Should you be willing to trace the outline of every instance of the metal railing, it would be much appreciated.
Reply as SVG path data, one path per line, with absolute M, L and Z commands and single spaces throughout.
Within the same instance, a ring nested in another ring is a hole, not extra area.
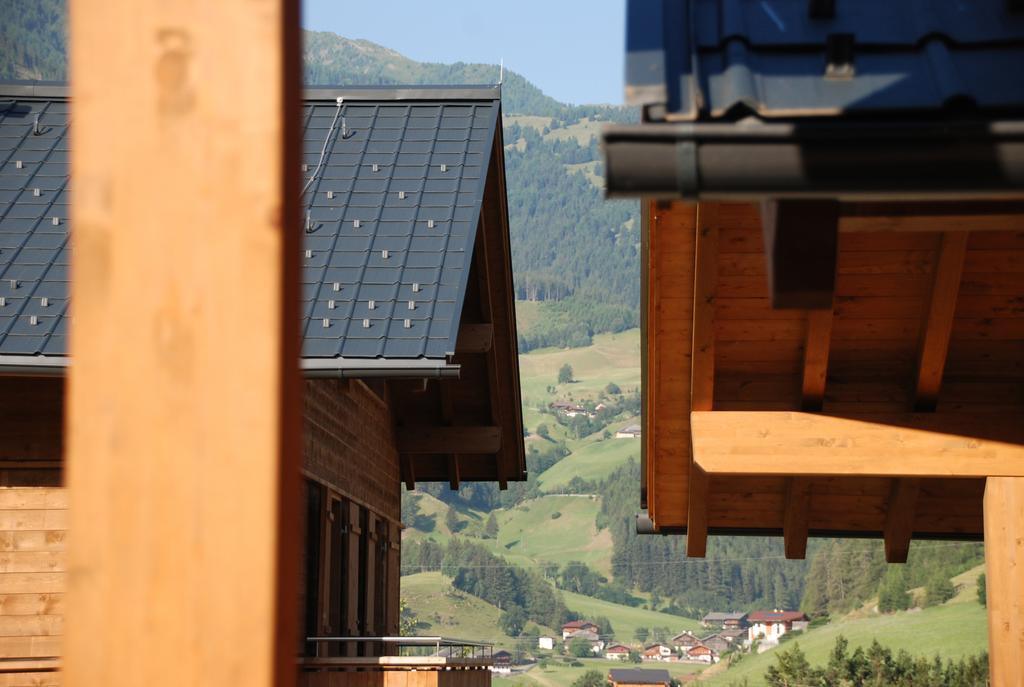
M 381 644 L 396 648 L 399 656 L 418 656 L 429 655 L 453 658 L 492 658 L 493 643 L 466 640 L 436 636 L 399 637 L 389 636 L 314 636 L 305 638 L 307 642 L 316 643 L 364 644 L 371 643 Z M 403 653 L 403 650 L 418 650 L 418 653 Z M 433 648 L 433 654 L 422 653 Z

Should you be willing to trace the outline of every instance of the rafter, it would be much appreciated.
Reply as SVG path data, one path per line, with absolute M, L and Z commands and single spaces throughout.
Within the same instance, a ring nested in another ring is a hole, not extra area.
M 808 310 L 807 331 L 805 342 L 802 387 L 802 408 L 807 411 L 818 411 L 822 409 L 825 393 L 832 328 L 835 310 L 831 307 L 823 310 Z
M 767 271 L 772 307 L 782 309 L 823 309 L 832 307 L 834 296 L 838 238 L 839 203 L 831 200 L 791 200 L 786 199 L 762 202 L 761 215 Z
M 915 397 L 915 409 L 923 411 L 935 410 L 947 356 L 968 239 L 968 232 L 946 232 L 942 237 L 934 274 L 934 279 L 927 317 L 922 330 Z
M 802 477 L 787 478 L 784 506 L 783 529 L 785 555 L 787 559 L 805 559 L 809 527 L 810 481 Z

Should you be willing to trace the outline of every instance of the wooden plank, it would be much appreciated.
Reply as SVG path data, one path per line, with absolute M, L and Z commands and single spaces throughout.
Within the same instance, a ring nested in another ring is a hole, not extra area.
M 460 326 L 456 347 L 456 353 L 460 354 L 471 353 L 485 353 L 491 350 L 494 337 L 494 326 L 489 323 L 481 323 L 477 324 L 464 324 Z
M 787 478 L 783 519 L 784 548 L 786 559 L 805 559 L 809 526 L 810 490 L 810 480 L 802 477 Z
M 28 487 L 22 488 L 15 487 L 11 488 L 0 488 L 0 510 L 34 510 L 67 509 L 67 490 L 62 488 Z M 7 467 L 0 462 L 0 469 Z
M 71 115 L 75 140 L 70 158 L 76 201 L 71 205 L 74 317 L 71 323 L 66 447 L 71 523 L 64 676 L 69 685 L 221 686 L 231 684 L 264 687 L 294 684 L 296 575 L 302 403 L 299 361 L 300 142 L 301 54 L 298 3 L 276 0 L 170 4 L 154 0 L 71 1 L 70 12 Z
M 0 594 L 0 615 L 6 616 L 27 615 L 62 615 L 64 611 L 64 596 L 60 593 L 23 593 L 21 594 Z
M 928 202 L 870 202 L 844 203 L 840 205 L 839 230 L 845 232 L 924 232 L 947 231 L 1018 231 L 1024 228 L 1024 203 L 1009 201 Z
M 694 251 L 696 239 L 696 205 L 674 202 L 645 204 L 647 215 L 644 256 L 647 278 L 644 307 L 647 354 L 642 360 L 645 393 L 644 422 L 646 489 L 648 513 L 658 527 L 686 526 L 688 509 L 689 436 L 688 425 L 691 384 L 691 362 L 692 285 L 694 277 Z M 686 322 L 684 327 L 665 326 L 671 320 Z M 683 418 L 683 423 L 671 422 L 671 418 Z
M 800 412 L 750 411 L 691 412 L 693 460 L 711 475 L 868 475 L 902 477 L 975 477 L 1024 475 L 1024 429 L 1019 421 L 1019 413 L 878 413 L 852 414 L 841 417 Z
M 773 307 L 780 308 L 815 309 L 831 308 L 834 300 L 838 241 L 838 202 L 831 200 L 770 200 L 762 203 L 762 222 L 770 295 Z
M 1024 580 L 1024 566 L 1020 565 L 1024 557 L 1024 479 L 1017 477 L 999 477 L 987 479 L 984 498 L 984 517 L 987 603 L 988 615 L 990 678 L 992 687 L 1024 687 Z
M 936 408 L 949 346 L 968 237 L 968 232 L 948 232 L 943 235 L 936 267 L 932 294 L 922 333 L 917 376 L 915 410 L 930 411 Z
M 821 409 L 825 393 L 833 319 L 833 308 L 807 311 L 807 331 L 804 349 L 804 360 L 802 382 L 802 404 L 804 410 L 817 411 Z
M 694 279 L 690 408 L 698 410 L 712 410 L 714 402 L 715 364 L 715 306 L 717 286 L 719 219 L 717 204 L 707 202 L 698 204 L 694 266 Z M 688 472 L 687 557 L 705 557 L 707 543 L 708 513 L 708 480 L 704 472 L 694 466 L 691 449 Z
M 893 480 L 892 488 L 887 504 L 885 525 L 883 531 L 885 555 L 888 563 L 902 563 L 906 562 L 914 526 L 916 506 L 921 480 L 914 478 L 898 478 Z
M 20 594 L 24 593 L 35 594 L 46 594 L 62 592 L 66 589 L 66 577 L 64 572 L 43 572 L 41 573 L 0 573 L 0 594 Z
M 62 636 L 58 635 L 42 636 L 5 637 L 0 643 L 0 658 L 4 659 L 13 658 L 19 658 L 54 657 L 62 654 Z
M 400 453 L 415 454 L 439 454 L 462 453 L 492 454 L 498 452 L 502 445 L 502 428 L 498 426 L 453 426 L 449 427 L 429 426 L 408 426 L 400 429 L 396 437 L 397 448 Z
M 59 615 L 0 615 L 0 638 L 35 636 L 58 636 L 63 634 L 63 617 Z
M 9 551 L 63 551 L 65 548 L 66 532 L 61 530 L 53 530 L 49 531 L 0 531 L 0 552 Z
M 57 530 L 66 530 L 68 526 L 68 511 L 63 509 L 27 510 L 0 510 L 0 531 L 20 531 Z

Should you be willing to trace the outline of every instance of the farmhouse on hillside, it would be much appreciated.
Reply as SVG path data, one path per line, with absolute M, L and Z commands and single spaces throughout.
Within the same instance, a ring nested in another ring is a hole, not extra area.
M 554 644 L 555 640 L 553 637 L 543 635 L 538 637 L 538 649 L 550 650 L 549 651 L 554 649 Z
M 701 621 L 703 626 L 707 628 L 728 629 L 742 629 L 747 627 L 747 614 L 740 612 L 711 612 L 704 616 Z
M 596 636 L 600 630 L 599 626 L 590 621 L 584 620 L 573 620 L 562 625 L 562 634 L 563 640 L 571 638 L 578 632 L 588 632 L 592 633 Z
M 385 637 L 399 634 L 400 490 L 417 482 L 518 481 L 525 477 L 502 144 L 500 92 L 497 88 L 387 89 L 308 89 L 303 108 L 304 228 L 301 251 L 301 370 L 304 377 L 301 552 L 301 637 Z M 65 570 L 63 544 L 66 525 L 64 397 L 70 352 L 68 348 L 70 205 L 68 158 L 70 147 L 68 94 L 63 86 L 1 85 L 0 137 L 12 145 L 0 200 L 3 289 L 0 300 L 0 485 L 0 509 L 32 509 L 39 517 L 4 519 L 0 538 L 16 536 L 27 527 L 47 530 L 46 554 L 56 571 Z M 291 650 L 300 657 L 301 686 L 344 684 L 335 672 L 388 669 L 377 657 L 395 650 L 380 641 L 302 641 Z M 60 638 L 10 615 L 13 611 L 0 604 L 0 619 L 18 630 L 6 639 L 7 657 L 35 660 L 43 670 L 61 654 Z M 157 482 L 171 470 L 193 470 L 197 490 L 203 482 L 203 464 L 182 456 L 140 455 L 134 467 Z M 24 593 L 61 594 L 66 584 L 65 572 L 28 572 L 22 582 Z M 183 515 L 163 512 L 158 504 L 131 516 L 133 526 L 118 531 L 146 537 L 153 522 Z M 444 665 L 466 668 L 472 685 L 484 684 L 486 660 L 448 657 Z M 110 324 L 119 335 L 136 340 L 150 335 L 128 321 Z M 190 346 L 169 328 L 156 334 L 178 353 Z M 200 361 L 187 360 L 169 374 L 201 374 Z M 127 606 L 147 603 L 135 590 L 125 589 Z M 236 484 L 212 484 L 229 502 Z M 204 411 L 182 401 L 182 416 Z M 246 341 L 223 340 L 225 349 L 245 347 Z M 8 556 L 39 556 L 27 548 Z
M 617 431 L 615 435 L 615 439 L 633 439 L 640 438 L 642 431 L 641 425 L 631 424 Z
M 609 660 L 626 660 L 630 657 L 631 650 L 629 647 L 621 644 L 615 644 L 606 648 L 604 654 L 605 658 Z
M 491 672 L 503 675 L 509 675 L 512 671 L 513 658 L 511 653 L 505 650 L 500 650 L 492 653 L 492 664 L 490 668 Z
M 706 636 L 700 640 L 701 644 L 712 650 L 717 654 L 723 653 L 733 648 L 729 639 L 723 636 L 719 633 Z
M 688 661 L 712 664 L 719 662 L 719 656 L 717 651 L 703 644 L 699 644 L 686 650 L 684 656 Z
M 608 676 L 608 681 L 612 687 L 645 687 L 654 686 L 669 687 L 671 683 L 671 678 L 667 670 L 661 669 L 610 669 Z
M 674 659 L 675 655 L 671 647 L 665 644 L 660 643 L 656 643 L 646 647 L 641 655 L 642 660 L 647 661 L 668 661 Z
M 673 646 L 685 649 L 700 644 L 700 639 L 695 634 L 690 631 L 683 631 L 672 638 L 670 642 Z
M 806 629 L 808 620 L 807 616 L 799 611 L 771 610 L 755 611 L 749 615 L 748 640 L 752 642 L 759 640 L 768 644 L 777 643 L 780 637 L 790 631 Z
M 985 540 L 992 684 L 1020 684 L 1024 609 L 1017 601 L 1024 583 L 1024 519 L 1024 445 L 1021 348 L 1024 343 L 1024 312 L 1005 304 L 1024 298 L 1024 155 L 1024 79 L 1020 78 L 1024 15 L 1004 0 L 957 3 L 823 2 L 774 4 L 770 14 L 767 3 L 627 0 L 626 101 L 641 110 L 641 123 L 610 126 L 603 131 L 607 197 L 642 197 L 642 318 L 643 440 L 639 532 L 685 535 L 688 556 L 704 557 L 708 535 L 782 535 L 786 558 L 803 559 L 810 535 L 880 537 L 889 563 L 904 563 L 913 539 Z

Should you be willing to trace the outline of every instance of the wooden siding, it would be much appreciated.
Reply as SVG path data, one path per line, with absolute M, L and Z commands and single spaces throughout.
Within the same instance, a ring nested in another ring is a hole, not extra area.
M 65 541 L 67 524 L 67 492 L 60 488 L 0 488 L 0 659 L 40 659 L 60 655 L 63 630 L 64 598 L 66 571 Z M 24 672 L 4 674 L 0 665 L 0 685 L 27 685 L 42 686 L 59 684 L 59 675 L 54 672 Z

